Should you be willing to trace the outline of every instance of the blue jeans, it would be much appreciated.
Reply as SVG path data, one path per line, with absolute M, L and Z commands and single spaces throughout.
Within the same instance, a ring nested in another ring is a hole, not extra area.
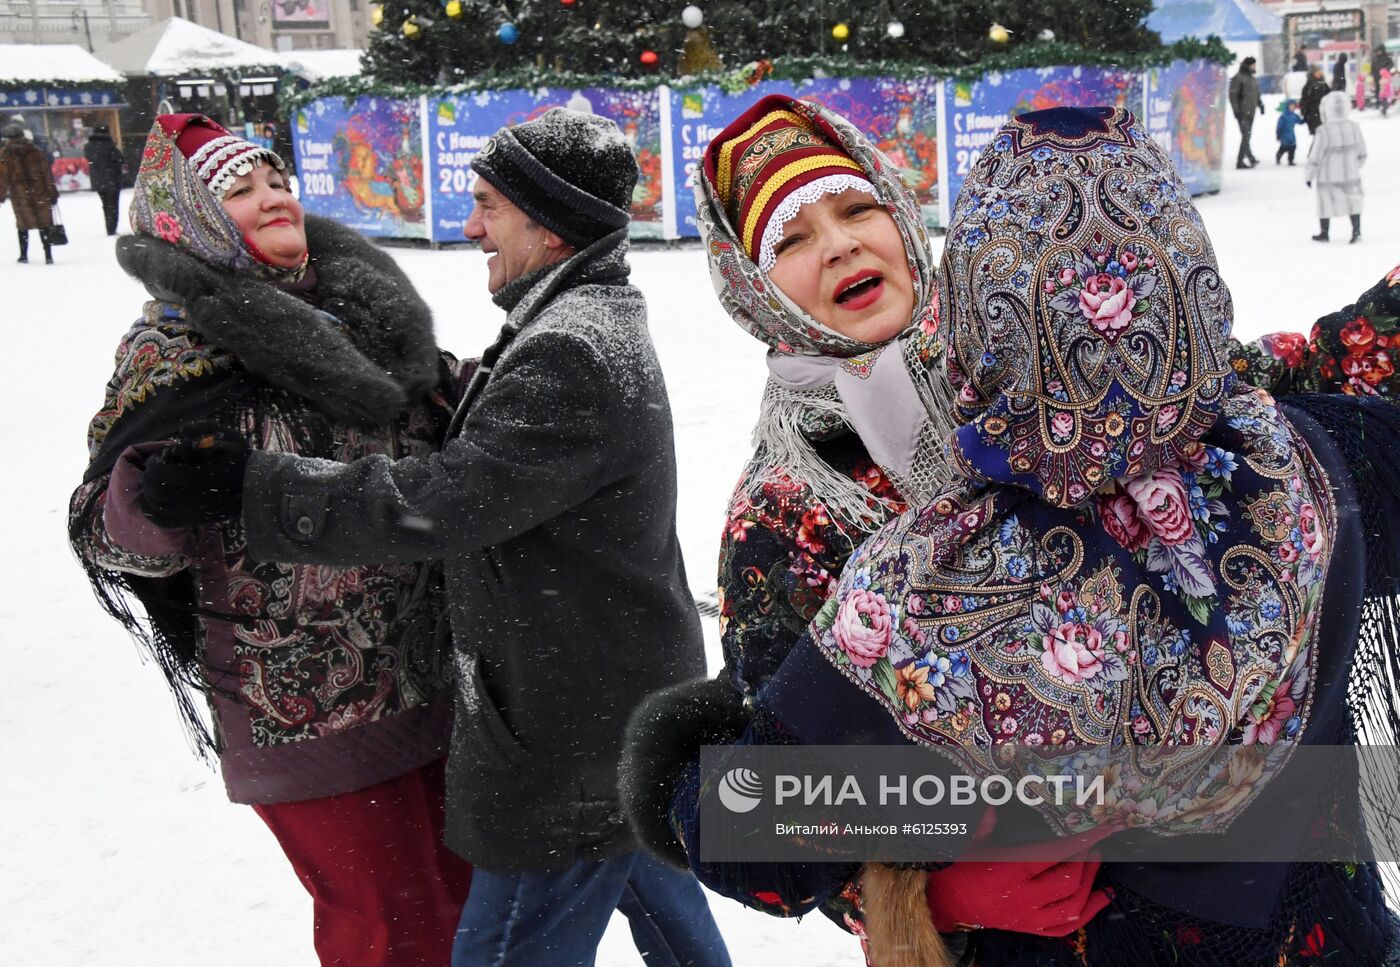
M 640 850 L 599 862 L 580 862 L 565 870 L 501 875 L 476 868 L 454 942 L 451 967 L 592 967 L 598 945 L 615 908 L 627 917 L 636 945 L 647 967 L 730 967 L 730 958 L 697 880 L 689 873 L 675 870 Z

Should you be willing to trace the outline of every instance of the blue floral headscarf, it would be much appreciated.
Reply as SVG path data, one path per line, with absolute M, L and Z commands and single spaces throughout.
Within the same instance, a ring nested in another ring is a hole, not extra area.
M 1111 478 L 1138 476 L 1181 456 L 1216 420 L 1231 379 L 1226 349 L 1233 309 L 1203 225 L 1170 161 L 1124 109 L 1059 109 L 1024 114 L 1005 126 L 978 162 L 957 199 L 943 260 L 942 317 L 949 325 L 950 379 L 959 387 L 958 415 L 968 423 L 955 434 L 953 451 L 961 470 L 971 477 L 1026 486 L 1060 507 L 1079 504 Z

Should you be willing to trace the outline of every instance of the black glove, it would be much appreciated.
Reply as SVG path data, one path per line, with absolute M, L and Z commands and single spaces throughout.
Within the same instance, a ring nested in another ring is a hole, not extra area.
M 141 512 L 155 524 L 167 528 L 196 526 L 239 516 L 242 505 L 243 477 L 250 449 L 243 438 L 227 428 L 207 422 L 182 427 L 176 442 L 147 462 L 142 478 L 142 490 L 138 503 Z

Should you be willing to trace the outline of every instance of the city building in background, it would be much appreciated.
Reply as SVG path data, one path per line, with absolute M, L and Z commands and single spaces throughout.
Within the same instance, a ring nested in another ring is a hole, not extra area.
M 140 0 L 0 0 L 0 44 L 79 45 L 90 52 L 146 27 L 152 22 L 152 17 Z
M 364 48 L 370 26 L 368 0 L 0 0 L 0 44 L 78 44 L 93 52 L 164 19 L 178 17 L 249 43 L 280 51 L 299 49 Z
M 1342 0 L 1258 0 L 1264 7 L 1281 17 L 1284 25 L 1283 41 L 1290 63 L 1300 49 L 1310 65 L 1321 67 L 1329 81 L 1340 54 L 1347 54 L 1347 91 L 1351 92 L 1358 69 L 1370 74 L 1370 59 L 1374 53 L 1385 48 L 1388 41 L 1400 35 L 1400 3 L 1370 2 L 1350 2 Z
M 281 55 L 267 48 L 254 45 L 178 17 L 172 17 L 159 22 L 108 47 L 99 49 L 98 57 L 126 76 L 126 127 L 135 137 L 128 139 L 127 153 L 132 168 L 157 113 L 188 112 L 205 114 L 254 141 L 278 149 L 285 136 L 279 119 L 278 84 L 286 70 Z
M 318 49 L 364 47 L 369 27 L 367 0 L 144 0 L 146 10 L 156 19 L 178 17 L 256 45 L 280 51 L 309 48 Z

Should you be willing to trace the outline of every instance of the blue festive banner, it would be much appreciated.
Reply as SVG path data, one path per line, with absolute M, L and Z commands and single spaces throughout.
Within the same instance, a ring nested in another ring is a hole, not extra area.
M 428 239 L 423 178 L 423 151 L 420 122 L 421 100 L 362 97 L 349 104 L 338 98 L 321 98 L 298 110 L 294 119 L 293 142 L 303 205 L 308 212 L 335 220 L 368 236 Z
M 987 74 L 973 82 L 948 82 L 944 85 L 943 112 L 946 145 L 942 156 L 947 169 L 941 196 L 946 206 L 943 224 L 971 167 L 992 137 L 1013 115 L 1058 106 L 1085 106 L 1106 105 L 1124 107 L 1140 115 L 1142 108 L 1142 77 L 1139 73 L 1111 68 L 1053 67 Z
M 1171 157 L 1184 184 L 1193 195 L 1219 191 L 1221 186 L 1227 78 L 1225 67 L 1208 61 L 1179 62 L 1147 72 L 1145 122 L 1150 134 Z
M 1201 60 L 1142 73 L 1109 68 L 1057 67 L 990 74 L 971 82 L 874 78 L 823 78 L 794 83 L 763 80 L 734 95 L 717 87 L 635 90 L 549 88 L 491 91 L 404 100 L 364 97 L 347 106 L 341 99 L 319 99 L 296 113 L 293 137 L 306 207 L 372 235 L 458 241 L 472 209 L 470 161 L 497 129 L 534 118 L 555 105 L 584 110 L 615 120 L 634 149 L 642 174 L 632 200 L 633 238 L 696 237 L 692 180 L 707 145 L 724 127 L 766 94 L 780 93 L 817 101 L 850 119 L 888 155 L 917 193 L 929 228 L 944 225 L 956 195 L 982 148 L 1013 114 L 1061 105 L 1114 105 L 1132 109 L 1171 154 L 1192 194 L 1219 190 L 1224 111 L 1224 68 Z
M 918 197 L 927 227 L 940 226 L 939 207 L 940 187 L 938 125 L 938 81 L 928 78 L 908 81 L 883 78 L 852 78 L 808 81 L 798 87 L 797 97 L 815 101 L 847 118 L 890 158 Z
M 431 237 L 436 242 L 462 241 L 465 224 L 472 210 L 470 162 L 498 129 L 530 120 L 555 107 L 569 107 L 615 121 L 635 153 L 641 173 L 631 204 L 633 238 L 662 238 L 663 230 L 662 134 L 659 92 L 655 89 L 641 90 L 542 88 L 534 90 L 482 91 L 427 99 L 427 139 L 432 218 Z

